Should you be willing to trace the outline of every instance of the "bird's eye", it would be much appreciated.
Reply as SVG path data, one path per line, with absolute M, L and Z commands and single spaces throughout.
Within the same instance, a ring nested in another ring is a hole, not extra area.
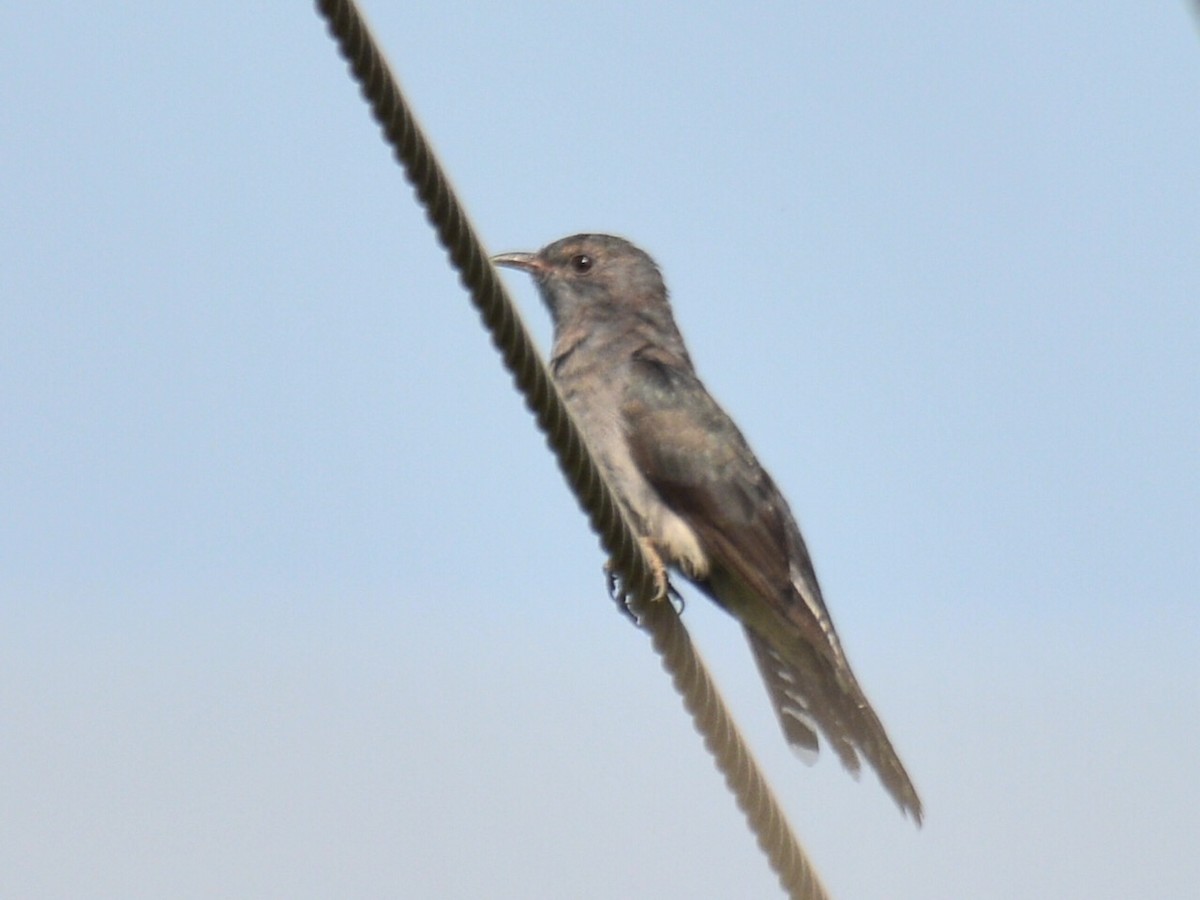
M 590 272 L 594 264 L 593 258 L 587 254 L 580 253 L 573 256 L 570 260 L 571 267 L 576 274 L 586 274 Z

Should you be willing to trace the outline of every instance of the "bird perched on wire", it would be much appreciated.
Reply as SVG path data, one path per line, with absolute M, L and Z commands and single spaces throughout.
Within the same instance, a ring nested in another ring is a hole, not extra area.
M 493 264 L 522 270 L 532 275 L 553 319 L 552 375 L 565 403 L 639 537 L 666 597 L 666 567 L 674 568 L 742 623 L 788 742 L 801 756 L 816 757 L 819 730 L 849 771 L 858 773 L 860 752 L 869 761 L 900 808 L 920 823 L 923 809 L 915 788 L 850 668 L 825 605 L 806 546 L 786 501 L 735 425 L 698 378 L 674 319 L 660 271 L 650 256 L 621 237 L 583 233 L 557 241 L 536 252 L 507 253 L 492 257 Z

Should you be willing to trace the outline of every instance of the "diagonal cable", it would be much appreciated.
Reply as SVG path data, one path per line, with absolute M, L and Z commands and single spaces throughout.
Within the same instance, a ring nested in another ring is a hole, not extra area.
M 785 890 L 795 900 L 827 900 L 827 894 L 797 840 L 670 602 L 655 601 L 655 580 L 640 545 L 562 401 L 485 252 L 413 116 L 353 0 L 318 0 L 318 7 L 406 175 L 509 370 L 536 419 L 567 480 L 609 555 L 639 626 L 651 633 L 652 641 L 736 801 Z

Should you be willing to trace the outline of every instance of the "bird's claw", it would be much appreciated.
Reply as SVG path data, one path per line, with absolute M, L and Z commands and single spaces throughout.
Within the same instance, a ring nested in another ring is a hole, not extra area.
M 628 595 L 614 566 L 612 560 L 604 562 L 604 570 L 607 590 L 610 597 L 617 605 L 619 610 L 635 624 L 639 625 L 638 618 L 629 605 Z
M 654 587 L 652 602 L 667 600 L 678 601 L 680 613 L 683 609 L 684 602 L 682 597 L 670 582 L 666 567 L 659 552 L 650 539 L 644 537 L 639 539 L 645 559 L 652 575 Z M 610 559 L 604 565 L 607 589 L 611 599 L 617 602 L 623 612 L 638 625 L 638 617 L 629 604 L 630 594 L 616 569 L 614 561 Z

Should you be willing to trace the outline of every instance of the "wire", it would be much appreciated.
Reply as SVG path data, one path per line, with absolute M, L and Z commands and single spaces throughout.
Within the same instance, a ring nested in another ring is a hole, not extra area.
M 656 599 L 655 578 L 636 537 L 562 401 L 534 345 L 411 112 L 353 0 L 318 0 L 317 5 L 384 133 L 470 297 L 555 456 L 562 471 L 610 558 L 610 569 L 619 577 L 625 602 L 652 641 L 727 784 L 782 886 L 794 900 L 827 900 L 826 893 L 732 719 L 671 602 Z

